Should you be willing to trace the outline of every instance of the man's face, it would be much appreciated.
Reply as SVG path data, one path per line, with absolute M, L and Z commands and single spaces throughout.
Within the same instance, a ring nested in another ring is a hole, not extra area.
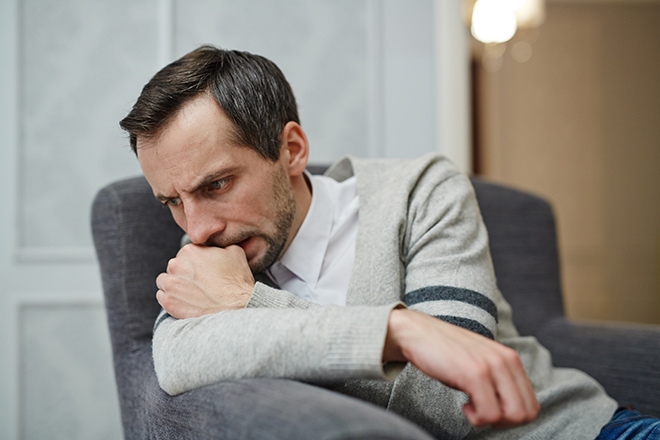
M 274 263 L 292 239 L 292 225 L 297 207 L 284 159 L 270 162 L 248 147 L 236 145 L 231 136 L 233 125 L 213 98 L 203 94 L 186 104 L 158 136 L 152 139 L 137 139 L 138 158 L 144 174 L 157 198 L 171 210 L 174 219 L 195 244 L 224 247 L 233 244 L 241 246 L 245 251 L 251 270 L 256 273 L 264 270 Z

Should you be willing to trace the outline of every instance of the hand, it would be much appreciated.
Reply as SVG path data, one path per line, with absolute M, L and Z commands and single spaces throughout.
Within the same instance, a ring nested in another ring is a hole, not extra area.
M 161 306 L 173 317 L 180 318 L 196 317 L 225 310 L 244 308 L 249 300 L 255 283 L 242 248 L 234 245 L 223 248 L 189 244 L 180 249 L 176 257 L 169 261 L 166 272 L 159 275 L 156 280 L 158 289 L 156 297 Z
M 515 351 L 503 345 L 470 331 L 421 313 L 405 309 L 396 309 L 391 313 L 383 357 L 384 361 L 404 360 L 410 362 L 425 374 L 467 394 L 470 400 L 462 409 L 470 424 L 479 427 L 492 426 L 496 428 L 505 428 L 528 422 L 536 418 L 540 408 L 532 386 Z

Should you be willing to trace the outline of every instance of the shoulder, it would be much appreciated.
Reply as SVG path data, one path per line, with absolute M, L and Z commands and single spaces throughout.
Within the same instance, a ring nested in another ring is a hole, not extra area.
M 361 193 L 370 193 L 379 189 L 384 189 L 383 182 L 392 182 L 396 187 L 409 193 L 418 187 L 428 185 L 435 185 L 460 173 L 449 159 L 438 153 L 429 153 L 413 159 L 375 158 L 361 158 L 349 156 L 342 159 L 329 168 L 326 174 L 338 181 L 342 181 L 352 176 L 356 176 Z

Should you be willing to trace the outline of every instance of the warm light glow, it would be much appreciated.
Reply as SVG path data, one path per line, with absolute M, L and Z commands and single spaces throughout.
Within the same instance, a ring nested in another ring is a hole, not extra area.
M 524 0 L 515 8 L 515 12 L 518 28 L 532 28 L 540 26 L 543 22 L 545 18 L 545 9 L 544 0 Z
M 517 30 L 516 16 L 514 6 L 520 0 L 477 0 L 474 6 L 472 17 L 472 34 L 476 39 L 485 43 L 502 43 L 511 39 Z
M 472 26 L 472 33 L 475 38 L 485 43 L 502 43 L 511 39 L 519 28 L 530 28 L 540 26 L 544 20 L 545 0 L 476 0 L 473 9 L 471 22 Z

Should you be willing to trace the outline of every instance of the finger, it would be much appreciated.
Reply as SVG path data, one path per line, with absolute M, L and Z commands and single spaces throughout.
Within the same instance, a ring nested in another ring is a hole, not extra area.
M 161 290 L 156 291 L 156 298 L 158 302 L 165 311 L 171 316 L 178 319 L 189 317 L 190 315 L 186 313 L 186 304 L 177 299 L 177 297 Z
M 167 311 L 167 307 L 165 305 L 166 301 L 167 303 L 166 297 L 167 297 L 166 293 L 162 290 L 159 289 L 156 293 L 156 298 L 161 307 Z
M 536 418 L 540 409 L 540 405 L 537 398 L 533 385 L 528 376 L 521 361 L 518 367 L 511 372 L 514 378 L 520 391 L 523 402 L 523 406 L 526 414 L 525 422 L 528 422 Z
M 197 245 L 190 243 L 187 244 L 181 247 L 177 253 L 176 257 L 181 256 L 179 255 L 185 254 L 189 252 L 194 249 Z
M 179 254 L 177 254 L 177 257 L 169 259 L 167 264 L 166 271 L 167 273 L 171 273 L 175 272 L 177 266 L 180 259 Z
M 228 252 L 235 257 L 242 257 L 243 260 L 247 257 L 243 248 L 237 245 L 230 245 L 226 247 L 225 246 L 224 251 Z
M 484 427 L 500 421 L 502 416 L 501 404 L 492 375 L 490 367 L 487 363 L 483 362 L 479 365 L 474 366 L 475 371 L 470 374 L 472 378 L 470 386 L 465 391 L 468 393 L 470 400 L 463 408 L 464 413 L 470 423 L 475 426 L 480 427 Z
M 486 354 L 482 359 L 482 363 L 476 376 L 476 389 L 470 393 L 471 402 L 464 409 L 466 416 L 473 425 L 481 427 L 491 425 L 498 427 L 511 426 L 516 425 L 528 420 L 529 412 L 526 403 L 531 387 L 526 386 L 524 381 L 518 381 L 519 376 L 526 377 L 522 365 L 514 350 L 498 345 L 496 346 L 482 347 Z
M 496 427 L 508 427 L 531 421 L 536 415 L 534 402 L 536 399 L 533 388 L 527 377 L 519 357 L 516 352 L 511 349 L 502 347 L 500 351 L 500 358 L 498 367 L 494 369 L 494 377 L 502 410 L 502 420 L 495 424 Z
M 165 273 L 160 273 L 157 277 L 155 281 L 156 281 L 156 287 L 160 290 L 165 291 L 165 279 L 167 276 L 167 274 Z

